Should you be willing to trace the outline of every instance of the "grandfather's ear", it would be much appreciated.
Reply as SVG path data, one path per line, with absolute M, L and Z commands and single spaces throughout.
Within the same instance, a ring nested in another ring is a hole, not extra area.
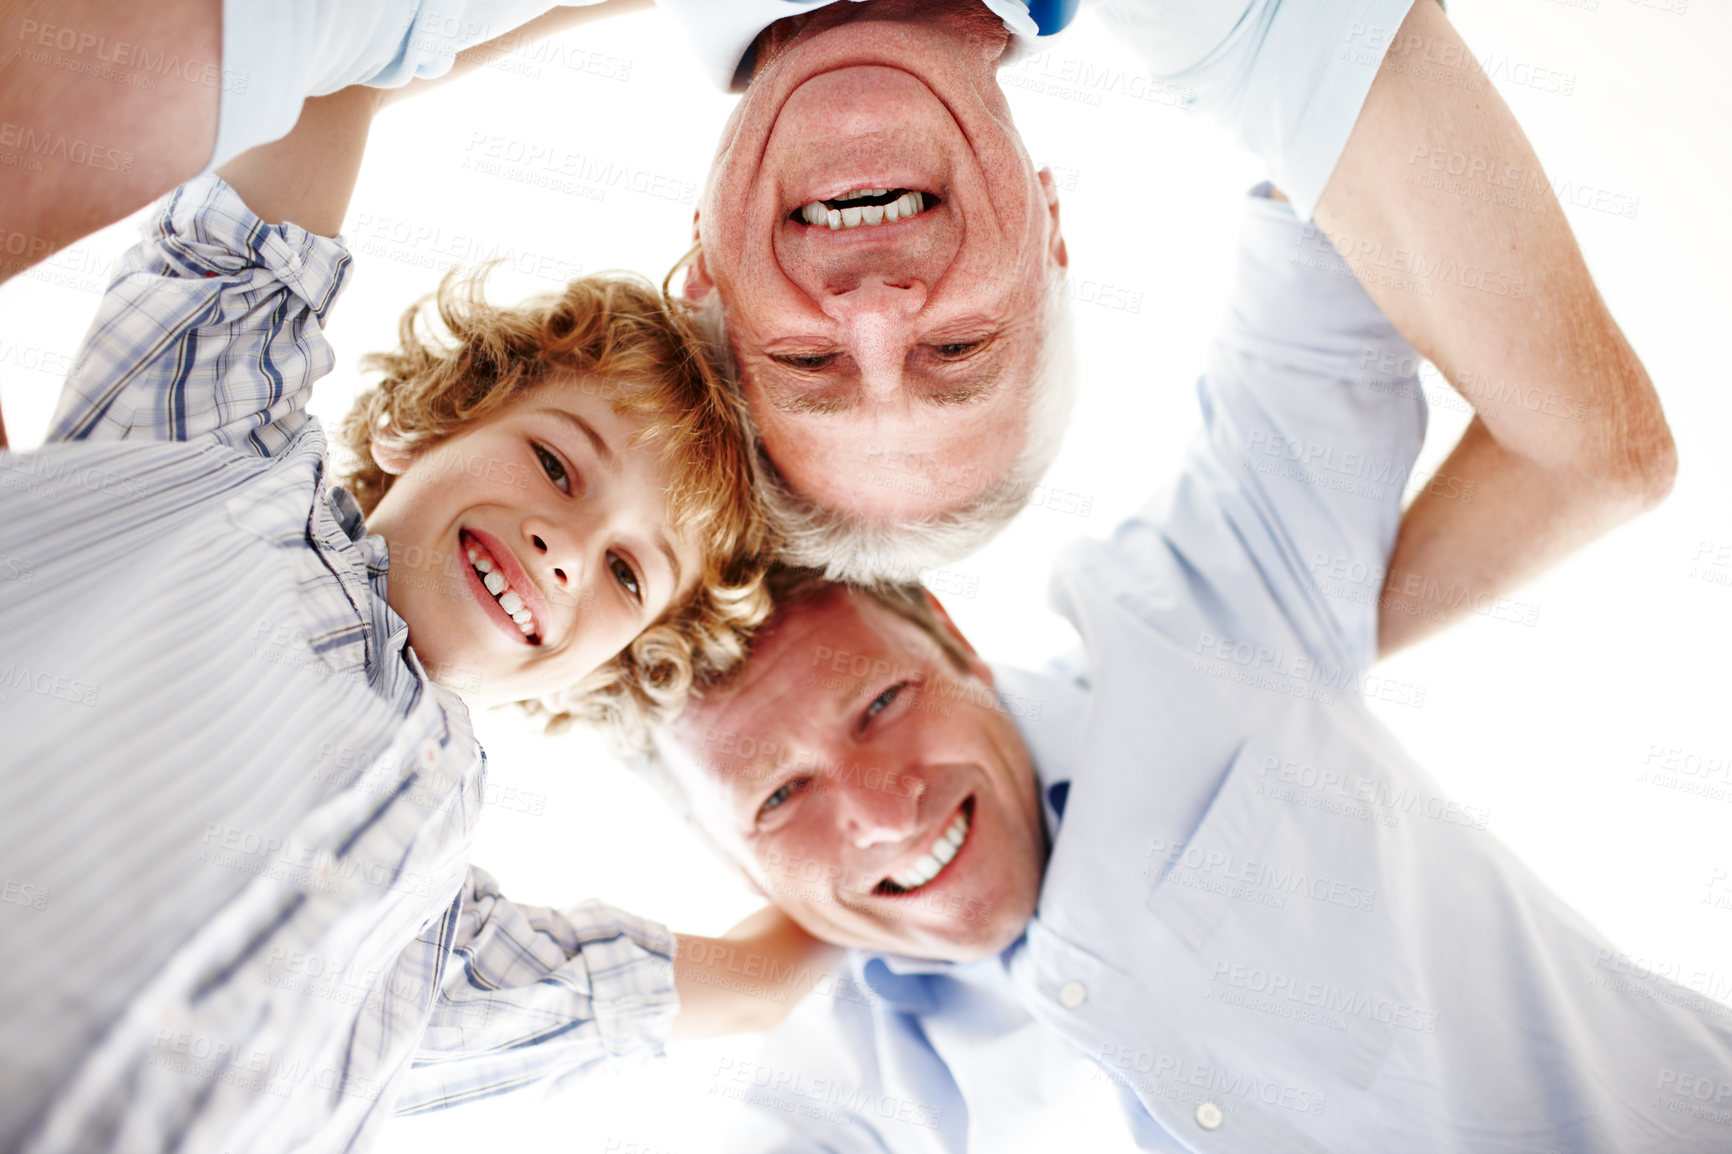
M 679 293 L 687 303 L 696 306 L 702 305 L 715 290 L 715 284 L 708 271 L 704 252 L 694 238 L 694 252 L 686 265 L 684 282 Z
M 1050 168 L 1041 168 L 1037 174 L 1044 194 L 1049 215 L 1049 257 L 1059 268 L 1068 268 L 1068 254 L 1060 225 L 1058 192 L 1055 179 Z

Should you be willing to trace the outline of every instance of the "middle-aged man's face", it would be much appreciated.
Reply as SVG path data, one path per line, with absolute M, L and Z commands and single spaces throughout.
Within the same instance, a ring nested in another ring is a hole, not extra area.
M 815 936 L 838 944 L 955 961 L 971 960 L 999 951 L 1018 938 L 1035 908 L 1047 850 L 1037 783 L 1022 737 L 994 698 L 988 669 L 975 658 L 964 673 L 924 630 L 863 594 L 832 590 L 777 617 L 755 642 L 751 660 L 730 691 L 689 706 L 674 728 L 677 767 L 698 818 L 772 900 Z
M 1025 441 L 1029 382 L 1040 343 L 1043 294 L 1048 270 L 1066 261 L 1050 173 L 1036 172 L 1013 125 L 994 72 L 1007 40 L 1002 24 L 979 4 L 874 0 L 865 4 L 839 3 L 773 26 L 753 80 L 725 129 L 698 212 L 702 251 L 686 290 L 695 296 L 719 290 L 746 395 L 768 454 L 791 486 L 818 503 L 879 524 L 956 509 L 986 491 L 1009 471 Z M 830 227 L 830 208 L 857 227 Z

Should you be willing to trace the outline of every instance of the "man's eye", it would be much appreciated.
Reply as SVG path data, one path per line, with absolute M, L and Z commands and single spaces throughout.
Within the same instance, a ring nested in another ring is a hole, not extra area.
M 760 807 L 757 815 L 760 819 L 789 800 L 794 794 L 798 788 L 805 784 L 807 779 L 797 778 L 784 784 L 767 797 Z
M 816 371 L 829 365 L 835 358 L 835 353 L 812 354 L 772 354 L 770 359 L 785 366 L 808 371 Z
M 615 554 L 610 553 L 608 559 L 610 569 L 618 581 L 635 600 L 642 601 L 642 591 L 638 576 L 627 561 Z
M 871 701 L 866 708 L 865 714 L 867 719 L 877 716 L 890 706 L 907 686 L 908 682 L 901 682 L 887 689 Z
M 955 360 L 964 359 L 985 344 L 985 340 L 973 340 L 940 344 L 933 347 L 941 358 L 947 360 Z
M 535 452 L 547 476 L 561 491 L 569 494 L 571 490 L 570 477 L 564 465 L 557 456 L 541 445 L 532 443 Z

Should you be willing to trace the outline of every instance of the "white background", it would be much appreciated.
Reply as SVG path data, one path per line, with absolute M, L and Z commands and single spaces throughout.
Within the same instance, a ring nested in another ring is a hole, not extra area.
M 1422 709 L 1378 705 L 1387 722 L 1464 804 L 1490 810 L 1489 828 L 1619 945 L 1646 965 L 1726 1002 L 1732 992 L 1732 474 L 1725 344 L 1732 333 L 1726 193 L 1732 10 L 1712 0 L 1588 0 L 1455 0 L 1450 15 L 1496 78 L 1556 185 L 1606 191 L 1635 217 L 1565 206 L 1601 290 L 1657 383 L 1680 448 L 1681 472 L 1671 500 L 1515 595 L 1539 612 L 1532 627 L 1480 616 L 1390 661 L 1384 672 L 1426 688 Z M 688 247 L 694 198 L 731 100 L 702 84 L 678 30 L 656 12 L 594 25 L 382 114 L 345 230 L 358 254 L 356 275 L 328 330 L 340 363 L 313 406 L 329 422 L 347 407 L 361 353 L 393 345 L 396 316 L 454 261 L 508 257 L 493 286 L 499 300 L 549 288 L 576 272 L 631 267 L 657 278 Z M 1088 517 L 1031 508 L 990 548 L 937 578 L 953 615 L 983 653 L 1000 662 L 1035 664 L 1070 644 L 1067 626 L 1043 608 L 1050 555 L 1074 536 L 1104 533 L 1168 477 L 1198 419 L 1191 387 L 1226 289 L 1240 193 L 1262 175 L 1256 163 L 1168 107 L 1135 98 L 1142 72 L 1087 10 L 1043 58 L 1003 74 L 1030 153 L 1057 172 L 1073 269 L 1083 389 L 1069 439 L 1047 482 L 1090 501 Z M 475 856 L 522 902 L 558 905 L 592 895 L 694 932 L 719 933 L 755 906 L 755 899 L 593 743 L 533 737 L 507 712 L 478 718 L 495 783 L 532 800 L 540 816 L 497 808 L 483 825 Z M 381 1150 L 440 1151 L 554 1142 L 562 1149 L 692 1153 L 716 1148 L 731 1104 L 710 1092 L 718 1061 L 751 1054 L 753 1038 L 682 1048 L 649 1072 L 598 1076 L 563 1098 L 514 1097 L 387 1127 Z M 0 290 L 0 394 L 15 448 L 38 441 L 109 264 L 132 234 L 124 224 L 88 240 Z M 519 178 L 548 179 L 577 152 L 563 190 L 474 169 L 497 136 L 504 152 L 546 158 L 503 167 Z M 1460 411 L 1435 406 L 1421 474 L 1436 466 L 1466 422 Z M 1075 1119 L 1075 1147 L 1111 1145 L 1110 1122 Z M 1569 95 L 1507 82 L 1538 70 L 1574 79 Z M 1671 750 L 1696 772 L 1641 780 Z M 1069 61 L 1088 62 L 1092 81 L 1060 83 Z

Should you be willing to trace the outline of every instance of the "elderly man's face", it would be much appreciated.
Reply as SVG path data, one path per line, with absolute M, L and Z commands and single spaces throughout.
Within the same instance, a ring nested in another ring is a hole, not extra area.
M 866 4 L 836 4 L 777 26 L 766 57 L 725 131 L 699 211 L 702 252 L 687 288 L 692 296 L 719 290 L 746 394 L 767 452 L 792 487 L 825 507 L 884 523 L 961 508 L 1005 476 L 1025 442 L 1029 382 L 1039 351 L 1045 278 L 1065 260 L 1050 174 L 1036 172 L 1015 130 L 994 73 L 1005 42 L 1004 28 L 979 5 L 960 8 L 906 0 L 874 0 Z
M 864 595 L 837 590 L 795 608 L 762 633 L 739 683 L 729 693 L 693 704 L 674 727 L 678 767 L 699 818 L 767 895 L 813 935 L 839 944 L 947 960 L 971 960 L 999 951 L 1020 936 L 1036 905 L 1046 852 L 1037 781 L 1020 735 L 993 696 L 989 672 L 977 660 L 961 673 L 928 633 Z

